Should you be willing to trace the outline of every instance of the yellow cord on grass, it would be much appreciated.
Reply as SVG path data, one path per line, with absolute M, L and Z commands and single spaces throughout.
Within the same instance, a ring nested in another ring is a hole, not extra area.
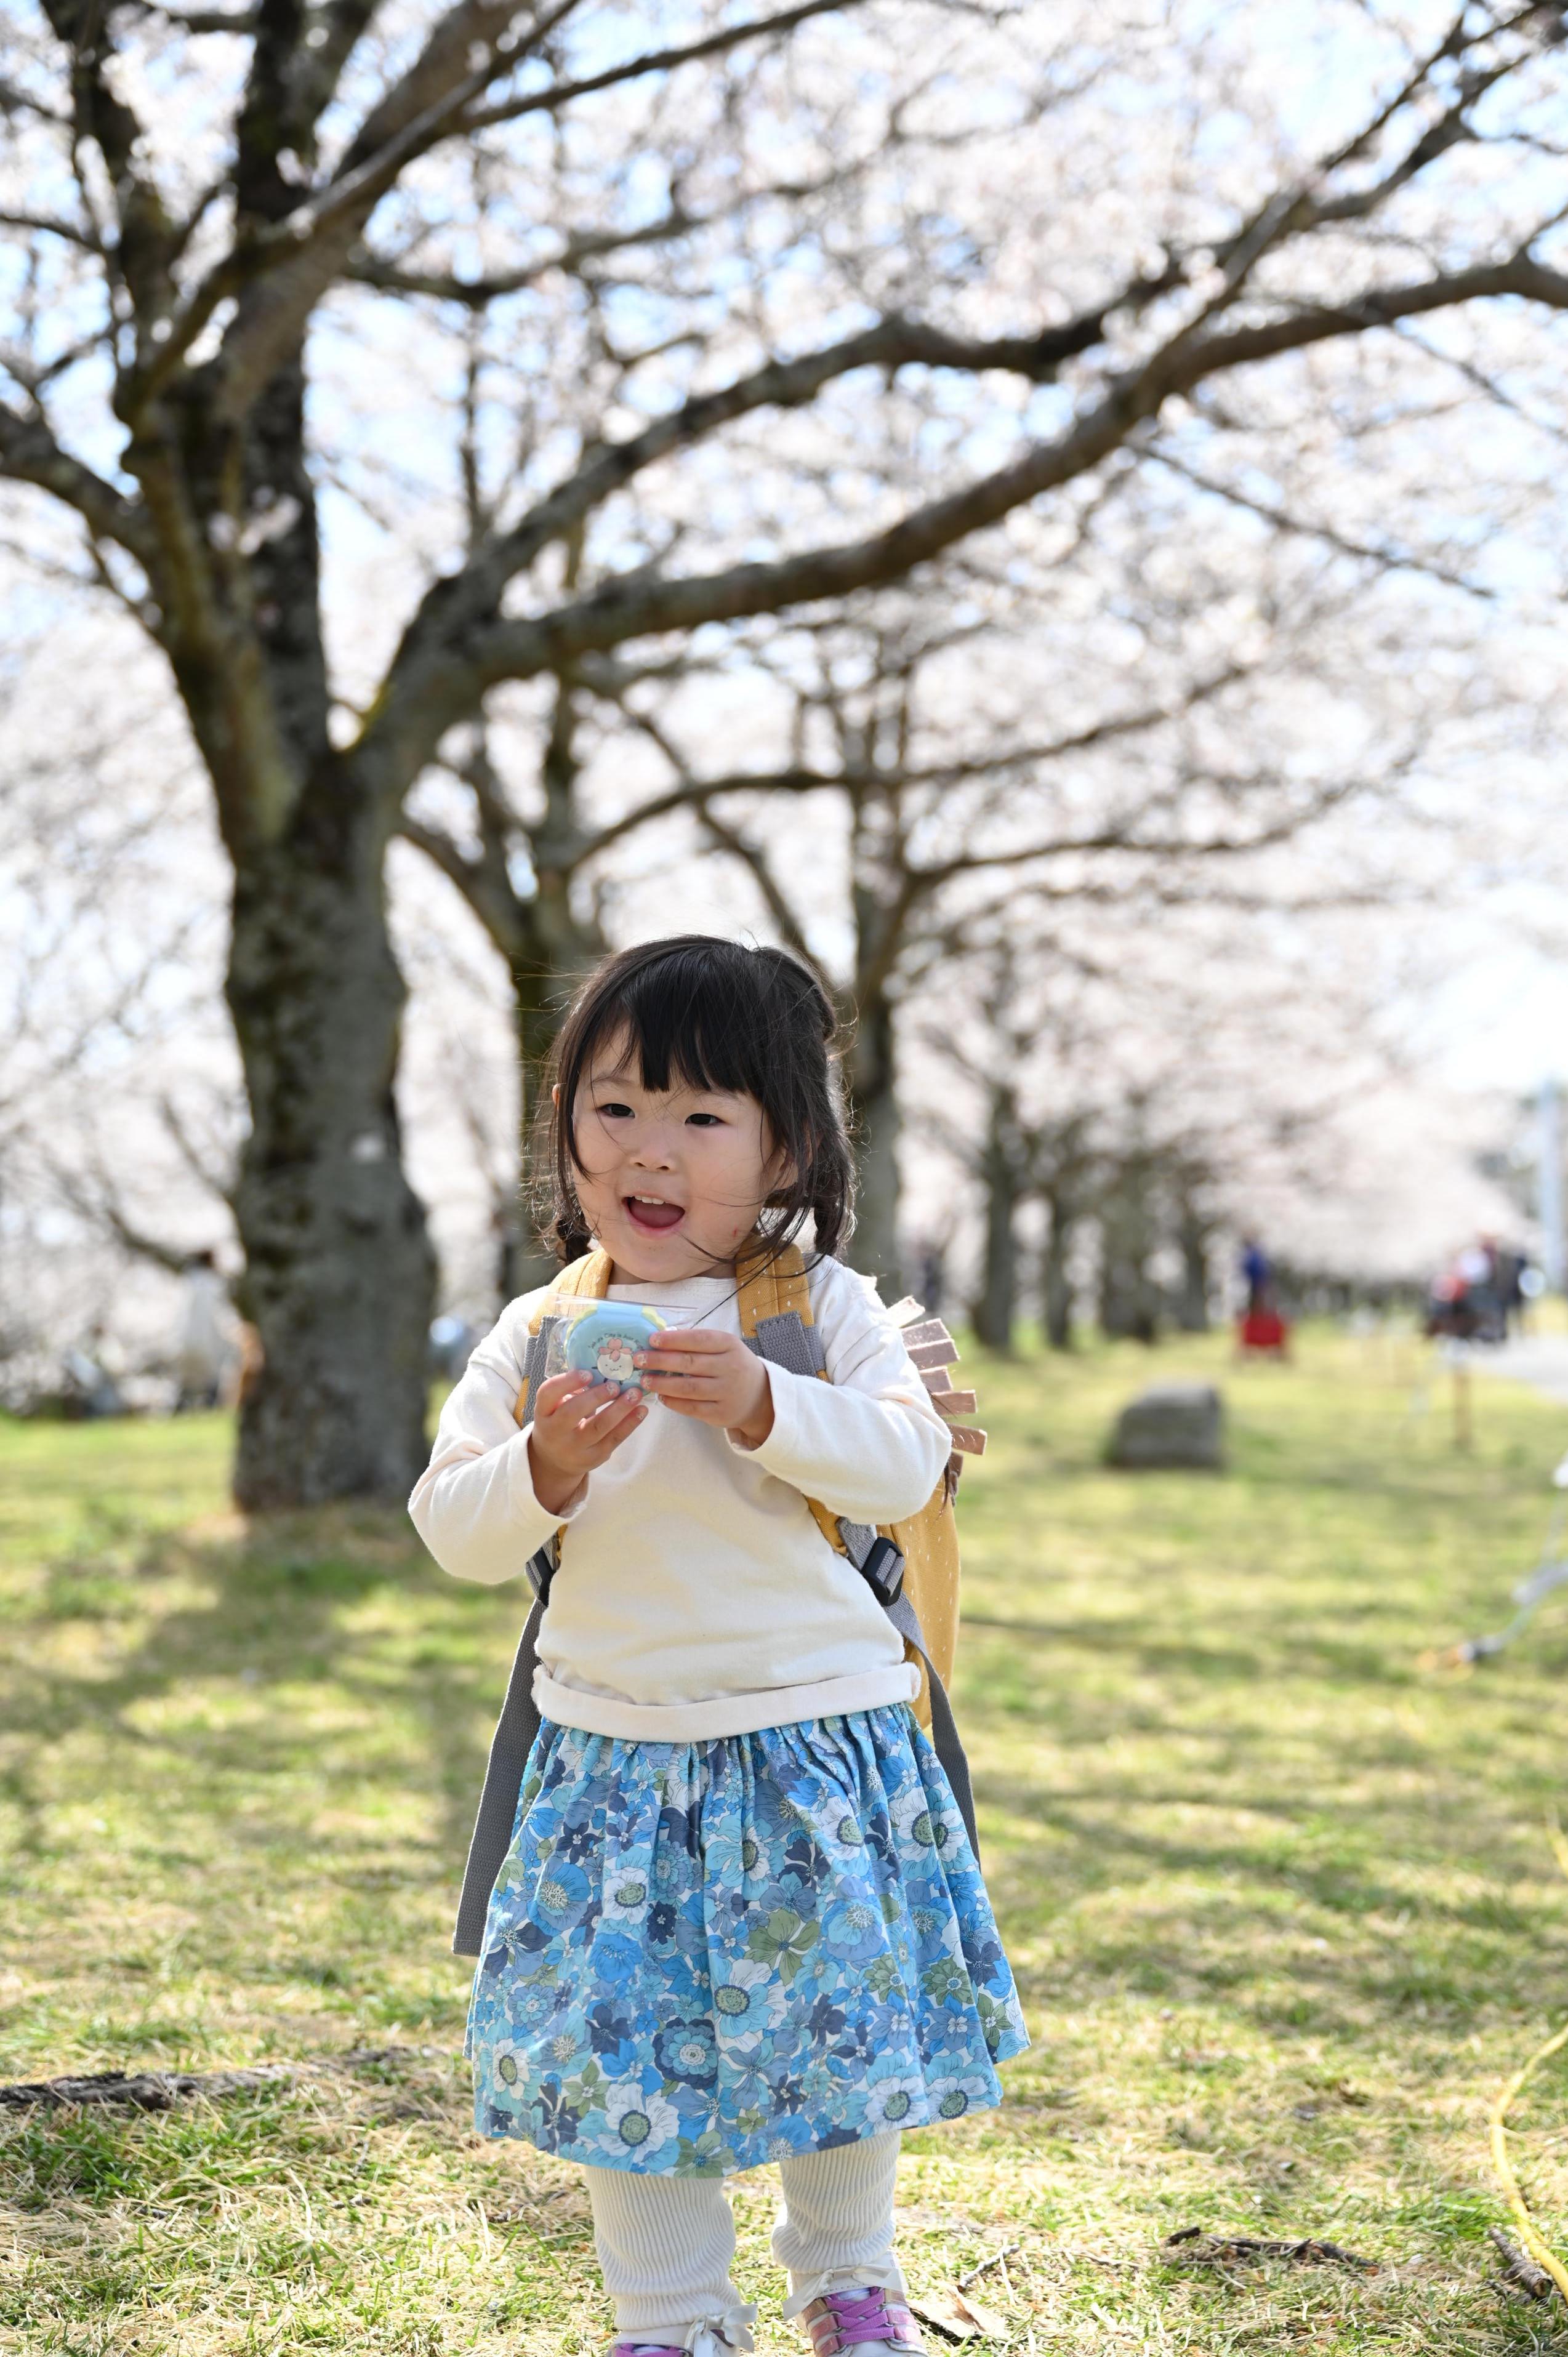
M 1556 1813 L 1549 1813 L 1545 1822 L 1545 1828 L 1548 1839 L 1561 1870 L 1568 1878 L 1568 1836 L 1564 1835 Z
M 1507 2083 L 1491 2107 L 1488 2122 L 1492 2156 L 1525 2248 L 1552 2278 L 1564 2300 L 1568 2302 L 1568 2272 L 1541 2237 L 1530 2217 L 1508 2155 L 1506 2119 L 1507 2111 L 1537 2068 L 1568 2043 L 1567 2023 L 1538 2049 Z M 1568 1878 L 1568 1840 L 1553 1814 L 1547 1819 L 1546 1834 L 1560 1868 Z

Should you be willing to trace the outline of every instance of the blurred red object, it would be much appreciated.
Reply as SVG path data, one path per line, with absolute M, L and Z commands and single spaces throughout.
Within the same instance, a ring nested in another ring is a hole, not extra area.
M 1283 1357 L 1288 1354 L 1290 1331 L 1287 1322 L 1275 1309 L 1257 1308 L 1245 1313 L 1237 1321 L 1237 1346 L 1239 1351 L 1264 1353 Z

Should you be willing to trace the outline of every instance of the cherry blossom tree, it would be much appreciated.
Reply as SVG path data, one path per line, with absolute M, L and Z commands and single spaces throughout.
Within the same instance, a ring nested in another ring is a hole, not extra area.
M 1565 192 L 1552 132 L 1564 24 L 1559 6 L 1316 7 L 1302 37 L 1339 44 L 1321 107 L 1288 107 L 1250 12 L 941 8 L 909 0 L 809 0 L 778 10 L 678 0 L 649 17 L 588 0 L 263 0 L 228 6 L 45 0 L 7 16 L 0 91 L 9 133 L 0 215 L 9 229 L 0 464 L 27 553 L 118 599 L 164 658 L 209 781 L 233 880 L 228 993 L 250 1106 L 235 1210 L 266 1365 L 242 1417 L 236 1492 L 252 1506 L 404 1490 L 423 1452 L 423 1358 L 433 1270 L 422 1210 L 404 1178 L 393 1091 L 403 986 L 387 936 L 383 859 L 413 790 L 513 696 L 571 697 L 590 669 L 711 652 L 768 616 L 811 617 L 914 583 L 954 549 L 1053 513 L 1191 414 L 1221 451 L 1240 404 L 1305 404 L 1310 360 L 1368 348 L 1383 416 L 1401 416 L 1444 371 L 1503 384 L 1450 325 L 1479 312 L 1548 323 L 1568 302 L 1556 256 Z M 726 822 L 703 772 L 682 785 L 710 831 Z M 1222 483 L 1258 513 L 1278 510 L 1276 482 Z

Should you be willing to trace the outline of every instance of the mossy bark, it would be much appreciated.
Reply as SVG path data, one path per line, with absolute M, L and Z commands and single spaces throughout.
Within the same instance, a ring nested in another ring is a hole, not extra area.
M 404 1497 L 424 1462 L 425 1353 L 435 1274 L 422 1207 L 403 1174 L 394 1085 L 404 987 L 388 942 L 382 887 L 383 832 L 346 776 L 320 794 L 325 823 L 306 825 L 242 863 L 236 877 L 229 996 L 252 1116 L 234 1203 L 246 1261 L 240 1299 L 261 1336 L 264 1363 L 242 1408 L 234 1484 L 237 1501 L 251 1510 L 295 1506 L 341 1496 Z

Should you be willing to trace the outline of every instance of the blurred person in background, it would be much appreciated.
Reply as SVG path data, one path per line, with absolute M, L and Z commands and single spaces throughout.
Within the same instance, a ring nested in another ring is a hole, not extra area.
M 209 1249 L 192 1254 L 185 1265 L 182 1333 L 177 1360 L 177 1414 L 217 1407 L 241 1356 L 237 1323 L 228 1297 L 227 1286 Z
M 1270 1307 L 1270 1291 L 1273 1276 L 1272 1264 L 1261 1244 L 1251 1235 L 1243 1238 L 1239 1268 L 1247 1292 L 1246 1309 L 1250 1317 Z

